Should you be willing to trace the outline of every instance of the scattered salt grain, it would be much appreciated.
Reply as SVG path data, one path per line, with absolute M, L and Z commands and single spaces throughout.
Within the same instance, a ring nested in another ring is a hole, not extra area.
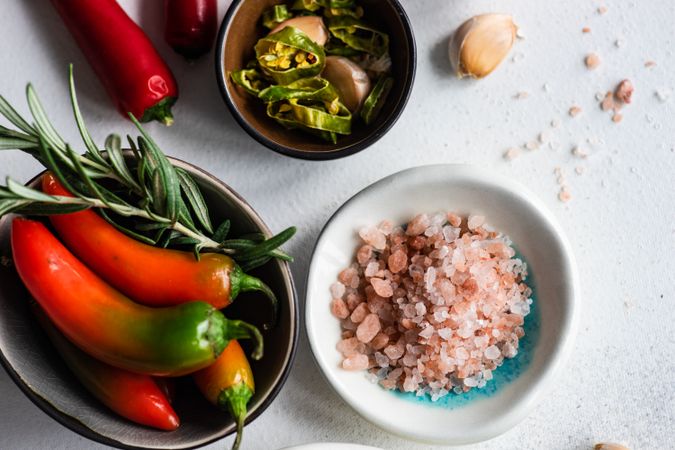
M 571 199 L 571 194 L 569 190 L 566 186 L 562 186 L 559 192 L 558 197 L 560 201 L 565 203 L 570 201 Z
M 603 15 L 608 11 L 608 9 L 605 5 L 598 7 L 597 10 L 598 14 Z
M 588 152 L 578 146 L 576 146 L 572 148 L 571 152 L 573 156 L 584 159 L 588 157 Z
M 657 65 L 655 61 L 653 61 L 649 60 L 645 62 L 644 65 L 645 68 L 652 68 L 656 66 Z
M 614 95 L 616 99 L 622 102 L 627 104 L 631 103 L 632 93 L 633 95 L 634 88 L 632 84 L 629 79 L 623 79 L 618 85 L 615 90 Z
M 545 144 L 549 142 L 551 137 L 551 133 L 547 131 L 543 131 L 539 134 L 538 138 L 540 143 Z
M 614 123 L 618 123 L 622 121 L 623 119 L 623 115 L 617 112 L 613 114 L 612 119 L 612 120 Z
M 591 53 L 586 56 L 584 60 L 586 66 L 589 70 L 593 70 L 597 68 L 600 64 L 600 59 L 598 55 L 594 53 Z
M 655 96 L 661 103 L 665 103 L 670 97 L 672 93 L 673 92 L 668 89 L 660 89 L 656 91 L 655 92 Z
M 535 150 L 539 148 L 540 147 L 540 143 L 537 141 L 533 140 L 526 143 L 525 146 L 528 150 Z
M 552 128 L 558 128 L 561 126 L 561 122 L 560 119 L 556 118 L 552 120 L 550 124 Z
M 613 93 L 609 90 L 605 95 L 601 103 L 601 108 L 603 111 L 607 111 L 614 108 L 615 105 L 614 100 Z
M 579 166 L 575 167 L 575 172 L 577 175 L 581 175 L 585 172 L 585 168 L 582 166 Z
M 591 31 L 592 30 L 588 27 L 583 27 L 582 29 L 582 33 L 590 33 Z
M 578 106 L 575 105 L 569 108 L 568 114 L 572 117 L 575 117 L 579 115 L 582 111 L 582 109 Z
M 525 99 L 529 97 L 529 93 L 525 91 L 520 91 L 513 97 L 516 99 L 520 100 Z
M 511 147 L 505 151 L 503 155 L 504 159 L 511 161 L 521 155 L 521 151 L 520 149 L 515 147 Z

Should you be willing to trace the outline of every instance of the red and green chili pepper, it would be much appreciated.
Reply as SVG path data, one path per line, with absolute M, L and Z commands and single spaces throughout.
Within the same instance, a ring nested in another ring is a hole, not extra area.
M 69 342 L 51 323 L 41 308 L 34 303 L 33 310 L 41 325 L 59 354 L 69 368 L 86 389 L 96 398 L 119 415 L 137 423 L 162 430 L 171 431 L 179 427 L 180 421 L 170 404 L 170 400 L 152 376 L 134 373 L 105 364 L 86 354 Z
M 126 117 L 129 112 L 142 121 L 158 120 L 168 125 L 173 122 L 171 108 L 178 96 L 178 89 L 176 81 L 172 73 L 141 28 L 133 22 L 115 0 L 51 0 L 72 35 L 120 111 Z
M 237 423 L 237 436 L 233 446 L 233 450 L 239 449 L 242 437 L 244 424 L 247 412 L 247 405 L 255 390 L 255 386 L 251 368 L 242 348 L 236 340 L 232 340 L 214 364 L 195 373 L 193 377 L 199 389 L 211 403 L 229 412 Z
M 15 266 L 26 287 L 59 330 L 72 342 L 87 353 L 105 363 L 134 372 L 160 376 L 177 376 L 191 373 L 212 364 L 232 339 L 253 338 L 258 342 L 254 358 L 262 357 L 262 337 L 257 328 L 242 321 L 230 320 L 208 303 L 196 301 L 172 307 L 152 308 L 135 303 L 104 282 L 66 249 L 42 223 L 21 218 L 13 220 L 11 242 Z

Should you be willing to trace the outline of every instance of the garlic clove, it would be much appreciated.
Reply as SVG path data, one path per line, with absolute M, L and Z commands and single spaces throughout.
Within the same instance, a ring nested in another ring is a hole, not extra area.
M 276 27 L 270 31 L 270 35 L 290 26 L 296 28 L 307 34 L 310 39 L 319 45 L 324 46 L 328 39 L 329 33 L 321 17 L 317 16 L 302 16 L 289 19 L 281 23 Z
M 449 44 L 449 59 L 459 79 L 465 76 L 476 78 L 483 78 L 492 72 L 508 54 L 516 38 L 517 28 L 510 15 L 500 14 L 483 14 L 471 18 L 462 24 L 455 32 Z
M 339 93 L 342 102 L 353 114 L 359 109 L 363 102 L 370 92 L 371 88 L 371 83 L 369 78 L 365 71 L 357 64 L 345 57 L 339 56 L 327 56 L 325 62 L 325 67 L 321 76 L 332 84 Z

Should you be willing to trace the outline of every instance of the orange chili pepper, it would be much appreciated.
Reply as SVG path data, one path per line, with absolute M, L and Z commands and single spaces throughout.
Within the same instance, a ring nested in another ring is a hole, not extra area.
M 250 365 L 238 341 L 232 340 L 228 345 L 214 364 L 193 374 L 193 378 L 200 390 L 211 403 L 229 412 L 235 420 L 237 425 L 237 436 L 233 445 L 233 450 L 238 449 L 241 443 L 245 418 L 247 413 L 247 404 L 255 391 L 254 380 Z
M 223 254 L 211 253 L 202 254 L 198 262 L 191 252 L 154 247 L 134 239 L 121 232 L 92 210 L 87 210 L 76 213 L 55 215 L 49 217 L 60 238 L 75 255 L 96 273 L 110 284 L 137 302 L 152 306 L 171 306 L 195 300 L 205 301 L 218 309 L 228 306 L 240 292 L 261 291 L 267 295 L 276 309 L 277 303 L 274 294 L 261 280 L 245 274 L 231 258 Z M 56 179 L 51 173 L 43 175 L 42 190 L 49 195 L 72 196 Z

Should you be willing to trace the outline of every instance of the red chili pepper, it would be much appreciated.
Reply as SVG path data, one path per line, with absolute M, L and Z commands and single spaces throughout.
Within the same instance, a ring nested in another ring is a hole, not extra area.
M 176 430 L 180 423 L 179 418 L 171 406 L 169 400 L 153 378 L 147 375 L 138 374 L 114 367 L 101 362 L 81 351 L 66 339 L 50 322 L 42 309 L 34 303 L 33 310 L 43 328 L 59 354 L 70 369 L 86 389 L 96 398 L 119 415 L 140 424 L 168 431 Z
M 72 342 L 88 354 L 107 364 L 137 373 L 159 376 L 178 376 L 192 373 L 215 362 L 222 351 L 232 339 L 255 338 L 257 343 L 253 358 L 260 359 L 263 348 L 262 335 L 255 327 L 242 321 L 227 319 L 222 313 L 205 302 L 195 301 L 171 307 L 153 308 L 137 304 L 108 285 L 71 254 L 42 223 L 17 217 L 12 223 L 11 244 L 14 264 L 23 283 L 57 328 Z
M 213 404 L 229 412 L 235 420 L 237 427 L 237 436 L 233 445 L 233 450 L 238 449 L 242 439 L 244 423 L 247 412 L 247 405 L 255 390 L 254 380 L 250 365 L 239 343 L 234 339 L 228 345 L 214 364 L 193 374 L 193 378 L 203 395 Z
M 171 71 L 140 27 L 132 21 L 115 0 L 51 0 L 54 6 L 121 113 L 126 117 L 129 112 L 143 122 L 157 120 L 169 125 L 173 122 L 171 107 L 178 98 L 178 89 L 176 81 Z
M 264 292 L 276 306 L 276 298 L 269 288 L 260 280 L 244 273 L 229 256 L 213 253 L 205 253 L 198 262 L 192 253 L 154 247 L 131 238 L 118 230 L 90 209 L 76 213 L 50 216 L 50 220 L 59 236 L 72 252 L 90 268 L 109 283 L 136 301 L 151 306 L 162 306 L 175 305 L 197 299 L 208 303 L 218 309 L 226 307 L 237 297 L 238 293 L 255 290 Z M 42 179 L 42 190 L 51 195 L 72 196 L 49 172 Z
M 217 25 L 217 0 L 165 0 L 165 40 L 175 51 L 189 59 L 194 59 L 208 52 L 214 42 Z

